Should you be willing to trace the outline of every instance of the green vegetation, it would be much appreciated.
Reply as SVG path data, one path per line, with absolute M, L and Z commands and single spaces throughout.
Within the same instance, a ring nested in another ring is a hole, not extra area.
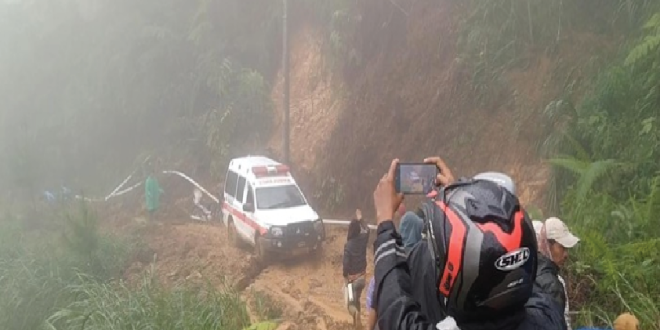
M 545 55 L 570 67 L 557 66 L 552 74 L 560 98 L 550 103 L 544 110 L 550 133 L 542 146 L 556 170 L 549 195 L 550 208 L 566 219 L 582 238 L 569 271 L 572 286 L 577 295 L 580 313 L 574 321 L 576 325 L 599 325 L 610 322 L 619 312 L 630 310 L 637 314 L 644 329 L 658 329 L 660 318 L 658 298 L 660 293 L 656 279 L 660 262 L 653 251 L 657 251 L 660 233 L 653 220 L 660 207 L 660 191 L 659 166 L 656 160 L 658 148 L 657 110 L 659 105 L 657 75 L 660 16 L 654 15 L 645 25 L 645 34 L 624 60 L 611 54 L 591 53 L 591 57 L 615 58 L 616 64 L 604 68 L 584 96 L 571 73 L 580 64 L 565 46 L 572 46 L 571 37 L 582 34 L 605 40 L 623 37 L 630 41 L 636 39 L 639 29 L 658 5 L 650 1 L 569 2 L 532 0 L 521 2 L 500 0 L 487 2 L 472 1 L 465 4 L 466 17 L 460 41 L 463 56 L 474 69 L 472 84 L 481 101 L 487 103 L 503 88 L 507 88 L 506 71 L 515 68 L 525 68 L 531 61 Z
M 463 57 L 473 69 L 472 87 L 481 102 L 487 104 L 509 87 L 506 72 L 513 69 L 524 69 L 543 56 L 555 62 L 546 96 L 556 98 L 544 108 L 548 136 L 541 144 L 541 150 L 553 166 L 554 174 L 548 194 L 548 209 L 565 219 L 582 239 L 567 273 L 575 300 L 572 307 L 580 309 L 573 325 L 607 325 L 622 311 L 633 311 L 640 319 L 642 329 L 660 329 L 660 278 L 660 261 L 656 252 L 660 246 L 660 227 L 655 220 L 660 212 L 660 164 L 657 160 L 660 150 L 660 131 L 658 112 L 660 105 L 660 14 L 657 2 L 649 1 L 524 1 L 499 0 L 495 1 L 467 1 L 462 8 L 465 14 L 459 41 Z M 614 47 L 609 54 L 586 48 L 583 41 L 596 39 L 607 41 L 625 40 L 623 55 Z M 586 81 L 577 81 L 572 72 L 577 69 L 597 76 Z M 587 71 L 579 66 L 592 65 Z M 570 39 L 580 36 L 577 42 Z
M 119 278 L 126 267 L 129 255 L 137 247 L 129 240 L 103 234 L 99 231 L 97 217 L 85 206 L 68 211 L 66 218 L 47 218 L 42 222 L 57 222 L 56 230 L 26 229 L 20 219 L 5 217 L 0 222 L 0 318 L 0 322 L 6 330 L 45 329 L 59 330 L 74 329 L 205 329 L 238 330 L 249 324 L 247 312 L 237 293 L 230 291 L 220 292 L 210 286 L 200 288 L 196 287 L 164 288 L 148 273 L 140 284 L 129 285 Z
M 67 286 L 74 283 L 79 273 L 83 272 L 99 281 L 106 281 L 118 275 L 124 264 L 127 254 L 126 243 L 100 234 L 97 229 L 96 218 L 83 207 L 81 214 L 72 214 L 64 221 L 57 219 L 46 219 L 50 221 L 58 221 L 66 229 L 48 233 L 38 230 L 27 231 L 22 225 L 22 220 L 14 218 L 6 218 L 0 221 L 2 236 L 0 240 L 0 287 L 3 293 L 0 297 L 0 321 L 6 329 L 39 329 L 42 323 L 60 307 L 75 298 L 72 292 L 67 290 Z
M 210 286 L 203 290 L 187 288 L 175 288 L 171 290 L 163 287 L 151 277 L 147 277 L 137 289 L 126 286 L 123 282 L 115 283 L 101 283 L 83 278 L 80 283 L 68 289 L 79 298 L 48 319 L 48 326 L 54 329 L 143 329 L 189 329 L 193 330 L 222 329 L 240 329 L 249 324 L 249 319 L 245 306 L 236 293 L 220 293 Z
M 462 2 L 462 20 L 459 44 L 463 52 L 462 56 L 473 68 L 472 83 L 475 93 L 484 102 L 493 101 L 489 97 L 497 97 L 498 90 L 507 84 L 504 73 L 511 68 L 527 67 L 536 59 L 543 55 L 550 56 L 561 55 L 561 45 L 567 43 L 570 47 L 581 46 L 577 43 L 570 43 L 570 38 L 581 34 L 599 36 L 605 39 L 611 39 L 637 28 L 638 22 L 646 17 L 649 9 L 656 5 L 653 1 L 614 0 L 605 2 L 596 0 L 574 1 L 552 0 L 527 0 L 523 1 L 507 0 L 482 1 L 471 0 Z M 552 73 L 568 78 L 573 68 L 568 67 L 561 72 Z M 572 63 L 568 58 L 568 64 L 577 65 L 580 63 Z M 595 57 L 604 54 L 590 53 Z
M 656 276 L 660 271 L 660 261 L 657 252 L 660 247 L 660 229 L 656 220 L 660 211 L 660 164 L 656 161 L 660 150 L 660 128 L 657 124 L 660 105 L 659 45 L 660 17 L 660 12 L 651 17 L 644 26 L 642 39 L 632 46 L 629 53 L 604 70 L 597 78 L 593 88 L 577 106 L 556 107 L 553 116 L 562 116 L 565 120 L 556 138 L 559 157 L 550 160 L 557 168 L 556 187 L 564 192 L 561 212 L 583 239 L 571 270 L 583 282 L 593 286 L 593 290 L 586 290 L 584 311 L 591 311 L 580 320 L 587 323 L 597 316 L 604 319 L 624 310 L 634 311 L 640 319 L 643 329 L 660 329 L 660 303 L 656 298 L 660 296 L 660 279 Z

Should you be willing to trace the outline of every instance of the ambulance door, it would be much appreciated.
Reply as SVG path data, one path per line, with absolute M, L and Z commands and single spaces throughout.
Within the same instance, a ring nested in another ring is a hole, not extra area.
M 253 226 L 258 225 L 258 221 L 255 217 L 255 213 L 256 207 L 254 196 L 254 188 L 253 190 L 252 185 L 248 182 L 246 185 L 246 193 L 244 205 L 245 205 L 244 212 L 245 217 L 253 221 Z M 254 243 L 256 228 L 254 227 L 250 227 L 250 236 L 247 238 L 250 242 Z
M 252 220 L 246 217 L 246 214 L 243 209 L 245 199 L 246 189 L 246 178 L 239 174 L 237 185 L 236 198 L 234 199 L 234 203 L 233 207 L 238 214 L 239 221 L 237 221 L 237 225 L 236 227 L 239 234 L 247 241 L 251 241 L 251 237 L 253 232 L 251 225 L 252 224 Z
M 238 220 L 235 214 L 237 210 L 233 208 L 235 203 L 234 202 L 235 199 L 238 179 L 238 174 L 232 170 L 228 170 L 225 181 L 224 192 L 224 199 L 222 207 L 223 217 L 223 221 L 225 225 L 228 225 L 228 221 L 230 216 L 234 217 L 235 226 Z

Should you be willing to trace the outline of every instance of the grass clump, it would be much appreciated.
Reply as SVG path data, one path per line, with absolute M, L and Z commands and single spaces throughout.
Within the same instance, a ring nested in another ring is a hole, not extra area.
M 260 321 L 271 321 L 281 319 L 283 312 L 281 305 L 276 302 L 270 295 L 262 291 L 256 290 L 252 292 L 256 315 L 258 316 Z
M 238 330 L 249 324 L 249 320 L 245 306 L 234 291 L 220 292 L 209 286 L 203 289 L 188 286 L 169 289 L 163 286 L 150 274 L 136 287 L 129 286 L 120 279 L 135 245 L 125 239 L 102 233 L 96 215 L 84 203 L 69 210 L 65 216 L 31 222 L 38 223 L 50 222 L 48 226 L 26 229 L 22 219 L 10 216 L 0 219 L 0 302 L 0 323 L 5 330 L 155 329 L 161 330 L 174 329 L 190 330 L 204 329 Z
M 130 246 L 120 239 L 102 234 L 98 229 L 96 216 L 82 203 L 78 208 L 72 208 L 65 217 L 48 219 L 51 223 L 47 227 L 26 229 L 23 223 L 25 220 L 7 215 L 0 223 L 0 230 L 2 237 L 0 247 L 0 322 L 4 328 L 9 330 L 40 329 L 46 319 L 60 308 L 75 299 L 75 295 L 67 288 L 78 281 L 77 274 L 84 273 L 103 281 L 118 276 L 125 266 Z
M 107 330 L 124 329 L 193 330 L 237 330 L 249 325 L 249 317 L 245 306 L 236 292 L 219 292 L 210 285 L 203 290 L 184 287 L 169 289 L 162 286 L 155 277 L 148 275 L 137 288 L 132 288 L 122 281 L 115 283 L 102 283 L 85 276 L 81 276 L 80 283 L 69 288 L 70 293 L 79 298 L 50 317 L 48 323 L 50 329 L 66 330 L 71 329 Z

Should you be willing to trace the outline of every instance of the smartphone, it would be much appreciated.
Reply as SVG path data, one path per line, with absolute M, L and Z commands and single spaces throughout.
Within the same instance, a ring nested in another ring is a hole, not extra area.
M 399 163 L 396 170 L 395 177 L 395 186 L 396 192 L 411 195 L 426 195 L 432 190 L 435 185 L 436 176 L 440 173 L 435 164 L 417 163 Z

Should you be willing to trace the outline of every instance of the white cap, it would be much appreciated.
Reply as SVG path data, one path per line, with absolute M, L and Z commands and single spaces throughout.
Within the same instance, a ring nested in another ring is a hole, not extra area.
M 538 220 L 533 220 L 532 223 L 537 236 L 538 236 L 542 233 L 541 232 L 543 226 L 543 222 Z
M 436 329 L 439 330 L 460 330 L 455 320 L 450 316 L 449 316 L 444 319 L 438 323 L 436 325 Z
M 503 173 L 497 172 L 484 172 L 474 176 L 474 179 L 491 181 L 496 183 L 504 188 L 514 195 L 516 194 L 516 189 L 515 184 L 511 177 Z
M 580 241 L 579 238 L 574 235 L 570 232 L 568 228 L 563 221 L 556 217 L 552 217 L 545 220 L 546 236 L 547 240 L 554 240 L 561 245 L 566 248 L 572 248 Z

